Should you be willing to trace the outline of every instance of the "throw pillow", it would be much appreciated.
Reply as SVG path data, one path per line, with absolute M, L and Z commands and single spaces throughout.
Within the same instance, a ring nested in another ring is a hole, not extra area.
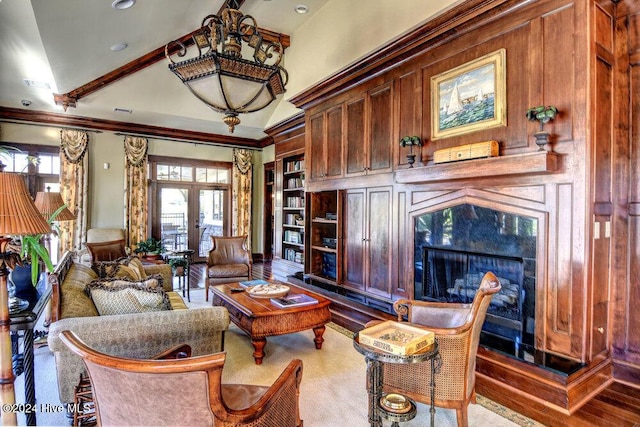
M 110 261 L 127 256 L 124 240 L 117 240 L 113 241 L 92 243 L 86 243 L 86 246 L 91 255 L 92 262 L 103 261 Z
M 128 257 L 120 259 L 121 264 L 125 265 L 135 270 L 138 274 L 139 280 L 147 279 L 147 275 L 141 260 L 136 256 L 133 255 Z
M 97 310 L 100 315 L 125 314 L 154 311 L 169 310 L 172 308 L 168 297 L 162 288 L 161 277 L 154 275 L 143 281 L 132 281 L 120 279 L 104 279 L 91 282 L 86 286 L 85 291 L 92 300 Z
M 140 280 L 144 279 L 140 275 L 137 269 L 135 269 L 125 264 L 120 260 L 113 261 L 101 261 L 92 263 L 91 267 L 96 273 L 100 279 L 111 278 L 124 278 L 134 280 Z

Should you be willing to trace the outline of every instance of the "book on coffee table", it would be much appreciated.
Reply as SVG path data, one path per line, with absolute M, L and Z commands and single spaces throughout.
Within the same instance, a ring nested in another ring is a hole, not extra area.
M 271 301 L 273 304 L 281 308 L 289 308 L 315 304 L 319 301 L 312 297 L 305 294 L 291 294 L 282 297 L 276 298 L 272 298 Z
M 244 287 L 248 287 L 260 285 L 264 285 L 270 283 L 266 281 L 261 279 L 255 279 L 257 280 L 243 281 L 239 282 L 240 285 Z
M 362 330 L 358 333 L 360 344 L 364 344 L 392 354 L 405 356 L 420 352 L 434 343 L 435 337 L 433 332 L 428 330 L 416 327 L 406 323 L 394 321 L 386 321 Z

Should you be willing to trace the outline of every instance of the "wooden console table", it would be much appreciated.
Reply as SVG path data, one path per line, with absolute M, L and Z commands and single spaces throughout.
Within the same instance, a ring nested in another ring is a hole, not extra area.
M 232 292 L 231 289 L 240 287 L 239 282 L 214 286 L 212 304 L 228 308 L 231 321 L 250 336 L 254 351 L 253 355 L 256 364 L 261 365 L 264 355 L 264 348 L 266 344 L 266 337 L 298 332 L 309 329 L 313 329 L 315 336 L 314 342 L 317 349 L 321 349 L 323 341 L 324 325 L 332 319 L 329 309 L 330 301 L 316 294 L 312 294 L 302 289 L 289 285 L 293 294 L 306 294 L 318 300 L 317 304 L 308 305 L 283 309 L 272 304 L 269 298 L 253 298 L 246 292 Z

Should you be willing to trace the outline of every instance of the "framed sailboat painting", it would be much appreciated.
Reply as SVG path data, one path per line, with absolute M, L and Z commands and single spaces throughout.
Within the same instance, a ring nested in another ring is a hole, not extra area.
M 504 48 L 440 74 L 431 77 L 431 124 L 433 140 L 449 137 L 500 126 L 506 126 L 506 74 L 505 70 L 506 52 Z

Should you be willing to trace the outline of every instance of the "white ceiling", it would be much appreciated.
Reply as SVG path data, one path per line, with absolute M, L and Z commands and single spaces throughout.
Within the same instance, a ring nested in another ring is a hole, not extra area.
M 22 100 L 30 100 L 29 110 L 63 113 L 62 107 L 54 105 L 53 93 L 67 93 L 198 28 L 205 16 L 216 13 L 223 4 L 223 0 L 137 0 L 134 6 L 126 10 L 116 10 L 111 7 L 112 0 L 0 0 L 0 107 L 23 108 Z M 66 114 L 219 134 L 228 133 L 221 116 L 195 98 L 180 81 L 167 68 L 168 61 L 163 60 L 79 100 L 76 108 L 69 108 Z M 327 0 L 249 0 L 240 8 L 245 13 L 253 16 L 260 27 L 290 35 L 325 4 Z M 242 123 L 236 129 L 234 136 L 259 139 L 264 136 L 263 131 L 276 106 L 275 101 L 270 107 L 260 112 L 240 116 Z M 24 83 L 25 79 L 48 83 L 52 89 L 31 88 Z M 302 2 L 310 8 L 309 14 L 297 14 L 293 7 Z M 110 51 L 110 46 L 120 42 L 128 43 L 128 48 L 119 52 Z M 132 109 L 132 113 L 115 112 L 114 108 Z
M 134 6 L 126 10 L 116 10 L 111 7 L 112 0 L 0 0 L 0 107 L 49 112 L 222 135 L 229 135 L 221 116 L 195 98 L 173 73 L 167 69 L 168 61 L 162 60 L 80 99 L 75 107 L 65 111 L 53 102 L 53 93 L 66 94 L 166 44 L 199 28 L 205 15 L 217 13 L 224 0 L 137 0 Z M 283 65 L 289 72 L 291 81 L 285 94 L 262 111 L 240 116 L 242 123 L 237 127 L 233 136 L 254 139 L 263 139 L 265 128 L 296 113 L 296 108 L 286 100 L 360 58 L 372 52 L 386 42 L 465 0 L 247 0 L 240 10 L 255 17 L 259 27 L 291 36 L 291 45 L 285 54 Z M 27 87 L 25 79 L 49 83 L 50 89 Z M 309 7 L 309 14 L 295 14 L 294 7 L 301 2 Z M 119 52 L 110 51 L 110 46 L 125 41 L 129 47 Z M 115 112 L 113 108 L 132 109 L 132 113 Z M 32 104 L 24 108 L 21 100 L 29 100 Z

